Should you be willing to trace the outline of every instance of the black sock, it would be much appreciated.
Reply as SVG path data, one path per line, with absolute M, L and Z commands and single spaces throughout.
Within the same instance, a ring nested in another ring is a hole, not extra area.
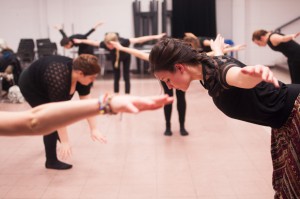
M 186 136 L 189 135 L 189 134 L 184 127 L 181 127 L 180 129 L 180 133 L 182 136 Z
M 164 133 L 165 136 L 171 136 L 172 135 L 171 126 L 170 122 L 166 122 L 166 129 Z

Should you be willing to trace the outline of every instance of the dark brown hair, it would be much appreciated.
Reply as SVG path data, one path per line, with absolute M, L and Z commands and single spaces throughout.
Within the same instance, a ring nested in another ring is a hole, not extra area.
M 262 36 L 266 35 L 268 32 L 268 31 L 261 29 L 260 30 L 256 30 L 253 34 L 252 37 L 252 41 L 256 40 L 260 41 Z
M 149 58 L 150 66 L 152 72 L 167 71 L 171 72 L 175 72 L 175 64 L 179 63 L 183 64 L 187 64 L 191 66 L 195 66 L 199 64 L 204 60 L 210 59 L 205 53 L 201 53 L 185 42 L 183 40 L 171 38 L 163 38 L 159 42 L 155 44 L 150 53 Z
M 98 58 L 96 56 L 88 54 L 81 54 L 79 57 L 75 58 L 74 62 L 73 63 L 73 70 L 78 70 L 82 71 L 84 75 L 94 75 L 99 73 L 101 69 L 101 68 L 98 62 Z

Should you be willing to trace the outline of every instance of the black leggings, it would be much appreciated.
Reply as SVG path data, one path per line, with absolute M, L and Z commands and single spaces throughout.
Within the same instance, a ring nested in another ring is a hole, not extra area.
M 186 111 L 186 107 L 185 92 L 175 89 L 176 90 L 177 104 L 177 108 L 179 116 L 180 128 L 184 128 L 185 118 Z M 169 127 L 170 128 L 171 115 L 172 111 L 172 104 L 169 104 L 164 106 L 164 112 L 167 128 Z M 163 82 L 161 82 L 165 93 L 169 95 L 169 96 L 173 96 L 173 89 L 168 89 L 167 85 Z
M 300 84 L 300 60 L 288 60 L 288 65 L 291 79 L 291 83 L 296 84 Z
M 118 63 L 118 68 L 114 67 L 114 61 L 112 62 L 114 75 L 114 91 L 115 93 L 119 93 L 119 85 L 121 69 L 120 68 L 122 62 L 123 68 L 123 76 L 125 83 L 125 93 L 128 94 L 130 93 L 130 63 L 131 57 L 127 57 L 123 59 Z

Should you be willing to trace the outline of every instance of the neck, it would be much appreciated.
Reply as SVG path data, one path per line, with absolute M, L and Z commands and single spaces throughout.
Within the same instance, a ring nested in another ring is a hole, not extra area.
M 203 79 L 202 66 L 201 64 L 193 67 L 189 67 L 189 70 L 191 75 L 191 79 L 194 80 L 201 80 Z

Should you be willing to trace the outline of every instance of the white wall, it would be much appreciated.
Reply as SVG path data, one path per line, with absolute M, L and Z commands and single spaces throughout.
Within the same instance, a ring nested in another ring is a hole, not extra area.
M 97 40 L 102 40 L 105 32 L 113 31 L 117 31 L 124 37 L 134 37 L 132 10 L 132 2 L 135 0 L 9 0 L 0 0 L 1 11 L 0 14 L 0 38 L 5 39 L 10 47 L 16 52 L 20 38 L 32 38 L 36 39 L 49 37 L 53 41 L 59 44 L 61 37 L 60 33 L 52 27 L 56 24 L 63 24 L 65 32 L 69 35 L 73 33 L 84 33 L 90 29 L 97 21 L 103 21 L 106 23 L 95 31 L 89 38 Z M 272 65 L 278 60 L 282 58 L 282 54 L 272 51 L 267 47 L 261 48 L 253 44 L 251 40 L 252 32 L 261 28 L 271 30 L 299 16 L 300 0 L 216 0 L 217 10 L 217 31 L 222 34 L 225 38 L 232 39 L 237 43 L 243 43 L 247 44 L 247 48 L 239 53 L 239 59 L 247 64 L 255 64 L 259 63 L 263 64 Z M 284 33 L 292 33 L 300 31 L 300 20 L 297 23 L 281 31 Z M 149 11 L 149 0 L 141 0 L 141 5 L 142 11 Z M 159 0 L 159 9 L 161 12 L 161 4 L 162 0 Z M 60 53 L 64 53 L 62 48 L 59 47 Z M 169 8 L 172 0 L 168 0 Z M 161 24 L 159 24 L 159 30 L 161 30 Z
M 300 16 L 300 0 L 284 0 L 286 1 L 278 0 L 247 0 L 245 6 L 246 6 L 245 11 L 246 11 L 245 18 L 245 39 L 247 43 L 245 62 L 249 64 L 255 64 L 259 63 L 269 65 L 273 65 L 280 59 L 285 57 L 280 53 L 273 51 L 268 47 L 261 48 L 256 45 L 251 41 L 253 32 L 258 29 L 274 30 L 278 27 L 299 16 Z M 296 21 L 298 22 L 284 29 L 282 29 L 282 33 L 286 34 L 300 32 L 300 20 Z M 300 41 L 298 37 L 297 39 L 298 43 Z

